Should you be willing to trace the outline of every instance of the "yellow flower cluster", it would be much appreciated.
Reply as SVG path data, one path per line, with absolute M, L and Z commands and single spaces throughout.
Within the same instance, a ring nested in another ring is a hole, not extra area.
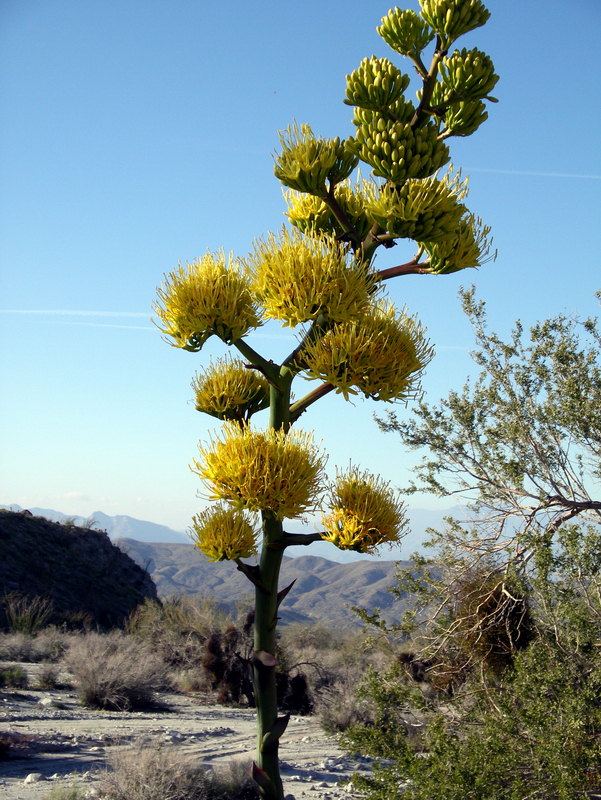
M 211 440 L 210 446 L 199 445 L 200 460 L 193 462 L 192 471 L 199 475 L 210 494 L 210 499 L 224 499 L 236 507 L 256 511 L 270 512 L 278 519 L 297 517 L 314 508 L 321 492 L 324 475 L 325 458 L 314 444 L 311 436 L 300 431 L 293 431 L 287 434 L 282 430 L 254 430 L 246 425 L 242 427 L 232 422 L 225 422 L 222 431 L 223 439 Z
M 166 276 L 166 283 L 157 289 L 159 301 L 152 305 L 162 323 L 161 331 L 173 340 L 173 345 L 193 352 L 199 351 L 207 339 L 214 334 L 228 344 L 244 336 L 248 331 L 261 325 L 260 311 L 251 293 L 248 278 L 231 253 L 227 262 L 223 251 L 216 254 L 209 254 L 185 266 L 179 265 L 178 269 Z
M 325 530 L 321 538 L 331 542 L 341 549 L 347 549 L 365 553 L 372 553 L 379 545 L 387 543 L 391 546 L 399 541 L 407 524 L 402 504 L 388 484 L 380 478 L 351 467 L 346 473 L 338 474 L 330 493 L 331 513 L 323 515 L 322 520 Z
M 383 401 L 406 400 L 419 395 L 421 374 L 433 356 L 433 348 L 424 337 L 424 331 L 416 319 L 407 315 L 404 310 L 398 314 L 390 300 L 376 302 L 369 311 L 352 321 L 336 325 L 319 339 L 307 344 L 301 353 L 302 365 L 309 378 L 320 379 L 335 386 L 337 393 L 342 393 L 346 399 L 361 392 L 367 397 Z
M 191 384 L 195 394 L 195 409 L 224 420 L 248 420 L 255 412 L 269 407 L 269 385 L 266 379 L 255 370 L 246 367 L 243 361 L 226 356 L 196 375 Z
M 323 235 L 315 237 L 305 236 L 295 230 L 289 232 L 284 229 L 277 239 L 273 234 L 268 238 L 257 242 L 247 262 L 247 268 L 252 280 L 252 289 L 265 310 L 266 316 L 281 320 L 283 324 L 292 327 L 323 315 L 329 320 L 336 322 L 351 319 L 365 307 L 376 285 L 374 277 L 364 267 L 351 260 L 344 247 L 331 236 Z
M 218 505 L 193 516 L 192 527 L 188 532 L 195 546 L 208 561 L 234 560 L 240 558 L 249 558 L 257 553 L 256 537 L 252 527 L 241 512 L 234 509 Z
M 289 210 L 286 213 L 292 225 L 303 233 L 315 235 L 321 233 L 334 233 L 341 236 L 343 230 L 330 209 L 323 200 L 315 196 L 290 190 L 283 193 Z M 346 180 L 337 185 L 334 192 L 335 199 L 361 239 L 365 239 L 373 223 L 366 215 L 365 206 L 368 198 L 378 193 L 380 188 L 373 179 L 365 181 L 358 170 L 357 181 Z
M 454 236 L 460 221 L 466 210 L 461 201 L 467 196 L 467 179 L 462 182 L 460 172 L 452 176 L 452 166 L 442 179 L 434 177 L 422 180 L 409 180 L 400 188 L 390 185 L 385 186 L 378 193 L 372 192 L 366 203 L 366 213 L 370 220 L 377 223 L 394 237 L 409 238 L 419 241 L 437 242 Z
M 429 256 L 429 265 L 434 274 L 449 274 L 467 268 L 476 268 L 488 261 L 496 259 L 496 251 L 491 253 L 492 240 L 489 236 L 491 228 L 483 224 L 481 218 L 476 219 L 472 214 L 461 220 L 454 237 L 441 242 L 420 242 Z
M 305 124 L 299 128 L 296 123 L 280 134 L 282 151 L 275 159 L 274 174 L 283 185 L 301 192 L 306 192 L 323 198 L 327 193 L 326 181 L 333 185 L 345 180 L 357 166 L 358 158 L 347 149 L 345 140 L 341 142 L 339 137 L 332 139 L 315 138 L 309 125 Z

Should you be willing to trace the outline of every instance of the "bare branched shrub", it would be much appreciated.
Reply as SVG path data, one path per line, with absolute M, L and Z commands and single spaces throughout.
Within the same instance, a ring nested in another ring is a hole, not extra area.
M 200 669 L 187 669 L 172 673 L 172 680 L 177 691 L 184 693 L 208 693 L 210 690 L 210 685 L 204 670 Z
M 45 662 L 39 668 L 36 677 L 36 688 L 47 690 L 51 690 L 61 688 L 62 684 L 60 680 L 60 674 L 58 668 L 53 663 Z
M 44 661 L 57 661 L 62 657 L 74 635 L 64 633 L 51 627 L 43 630 L 35 636 L 23 633 L 0 633 L 0 661 L 10 661 L 34 663 Z
M 369 703 L 362 699 L 357 697 L 357 690 L 364 676 L 364 671 L 352 670 L 347 670 L 346 675 L 339 673 L 335 676 L 331 683 L 324 685 L 315 693 L 314 707 L 322 727 L 326 733 L 333 734 L 345 731 L 350 725 L 357 724 L 369 725 L 373 720 L 373 714 Z
M 153 600 L 146 600 L 129 618 L 126 629 L 130 633 L 152 644 L 153 649 L 160 654 L 165 662 L 171 665 L 188 669 L 197 665 L 202 656 L 202 645 L 209 636 L 226 628 L 232 621 L 230 615 L 211 597 L 198 596 L 194 598 L 184 595 L 170 597 L 161 603 Z
M 122 710 L 147 707 L 152 704 L 155 692 L 168 688 L 167 668 L 161 658 L 144 643 L 119 631 L 115 631 L 104 635 L 89 633 L 76 639 L 65 656 L 65 664 L 73 675 L 81 703 L 85 706 L 96 708 Z
M 169 748 L 138 748 L 119 751 L 113 754 L 110 760 L 110 770 L 102 781 L 101 796 L 107 800 L 254 800 L 259 797 L 258 791 L 250 776 L 249 765 L 231 764 L 214 773 L 208 772 L 193 764 L 176 750 Z
M 338 631 L 333 631 L 319 622 L 314 625 L 295 623 L 283 627 L 280 636 L 280 641 L 283 647 L 293 652 L 301 653 L 307 651 L 325 651 L 339 648 L 344 642 L 349 637 Z

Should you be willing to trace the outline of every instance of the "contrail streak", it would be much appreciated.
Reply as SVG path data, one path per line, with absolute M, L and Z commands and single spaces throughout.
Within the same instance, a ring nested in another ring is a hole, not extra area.
M 601 180 L 601 175 L 593 175 L 569 173 L 540 172 L 534 171 L 509 170 L 486 168 L 478 168 L 464 167 L 465 172 L 478 172 L 502 174 L 515 175 L 535 176 L 540 177 L 569 178 Z
M 39 310 L 7 309 L 0 309 L 0 313 L 23 314 L 35 314 L 73 316 L 128 317 L 140 317 L 149 318 L 149 314 L 142 312 L 126 312 L 104 311 L 59 310 Z

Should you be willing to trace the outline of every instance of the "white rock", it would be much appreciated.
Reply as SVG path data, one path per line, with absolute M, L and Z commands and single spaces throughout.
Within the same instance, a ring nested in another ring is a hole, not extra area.
M 30 784 L 39 782 L 47 780 L 45 776 L 41 773 L 31 773 L 26 776 L 23 782 L 26 784 Z

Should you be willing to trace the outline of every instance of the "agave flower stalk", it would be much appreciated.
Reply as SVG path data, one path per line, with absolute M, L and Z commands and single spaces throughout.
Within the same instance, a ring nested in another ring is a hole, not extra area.
M 491 58 L 477 49 L 448 51 L 458 37 L 486 23 L 489 13 L 480 0 L 420 0 L 421 13 L 393 9 L 377 31 L 396 53 L 411 60 L 421 83 L 417 107 L 405 93 L 411 78 L 385 58 L 365 59 L 347 79 L 346 103 L 353 107 L 354 136 L 345 139 L 316 137 L 309 126 L 293 124 L 281 134 L 281 153 L 275 157 L 275 174 L 286 190 L 287 216 L 292 228 L 258 239 L 246 259 L 213 252 L 168 274 L 154 306 L 161 331 L 171 345 L 197 353 L 211 336 L 236 349 L 241 359 L 221 359 L 198 373 L 193 383 L 195 408 L 222 421 L 221 431 L 199 446 L 199 456 L 191 466 L 214 505 L 194 516 L 190 532 L 195 547 L 210 561 L 232 560 L 255 587 L 254 651 L 250 660 L 257 711 L 257 752 L 253 775 L 265 800 L 284 800 L 277 750 L 289 718 L 278 711 L 276 684 L 276 631 L 279 607 L 291 588 L 278 586 L 285 548 L 326 540 L 340 548 L 370 554 L 383 545 L 397 545 L 406 528 L 403 504 L 388 483 L 355 467 L 338 474 L 328 490 L 325 477 L 325 456 L 309 435 L 293 427 L 311 406 L 330 392 L 384 402 L 406 402 L 421 395 L 420 377 L 434 353 L 418 320 L 382 296 L 384 280 L 407 274 L 445 275 L 479 266 L 492 258 L 490 229 L 464 205 L 468 184 L 450 170 L 439 178 L 440 169 L 450 161 L 449 139 L 471 135 L 487 117 L 484 104 L 497 81 Z M 279 364 L 259 353 L 246 338 L 269 318 L 300 332 L 295 349 Z M 373 267 L 377 249 L 390 250 L 400 238 L 415 241 L 417 253 L 410 262 L 390 267 Z M 286 520 L 321 511 L 322 531 L 298 535 L 285 530 Z M 293 402 L 292 388 L 295 377 L 319 381 L 318 386 Z M 361 160 L 372 174 L 350 178 Z M 269 410 L 262 427 L 255 425 L 254 415 Z M 429 68 L 424 50 L 435 42 Z

